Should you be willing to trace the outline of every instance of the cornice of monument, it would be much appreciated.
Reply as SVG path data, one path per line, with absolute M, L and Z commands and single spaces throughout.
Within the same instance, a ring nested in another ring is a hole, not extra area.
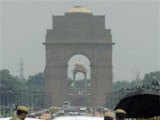
M 114 45 L 115 43 L 114 42 L 110 43 L 106 42 L 43 42 L 43 45 L 65 45 L 63 44 L 67 45 L 68 43 L 68 45 L 72 44 L 77 45 L 75 44 L 80 45 L 96 45 L 94 44 L 101 45 Z

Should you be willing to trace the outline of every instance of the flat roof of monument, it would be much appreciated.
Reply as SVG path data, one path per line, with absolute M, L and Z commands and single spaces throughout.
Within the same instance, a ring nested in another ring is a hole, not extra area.
M 66 13 L 81 13 L 92 14 L 92 11 L 86 8 L 87 7 L 79 6 L 74 6 L 74 7 L 67 11 Z

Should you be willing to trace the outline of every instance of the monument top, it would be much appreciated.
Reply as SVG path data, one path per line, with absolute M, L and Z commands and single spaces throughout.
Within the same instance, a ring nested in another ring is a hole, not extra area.
M 80 6 L 74 6 L 74 7 L 66 12 L 67 13 L 81 13 L 88 14 L 92 14 L 91 10 L 87 9 L 86 7 Z

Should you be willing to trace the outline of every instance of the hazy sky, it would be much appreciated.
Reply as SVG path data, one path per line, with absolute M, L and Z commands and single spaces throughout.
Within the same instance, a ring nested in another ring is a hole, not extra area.
M 158 50 L 160 46 L 159 38 L 159 26 L 160 28 L 159 19 L 159 3 L 155 2 L 140 2 L 136 1 L 130 2 L 114 2 L 94 1 L 88 0 L 88 2 L 81 0 L 77 2 L 71 2 L 74 0 L 60 0 L 49 2 L 36 1 L 27 0 L 27 2 L 1 2 L 0 6 L 1 10 L 0 15 L 0 42 L 1 40 L 0 49 L 0 69 L 6 68 L 10 69 L 13 74 L 18 74 L 19 64 L 20 58 L 23 58 L 24 64 L 24 70 L 25 76 L 32 75 L 39 72 L 43 72 L 45 65 L 45 50 L 42 44 L 45 40 L 46 30 L 52 28 L 52 15 L 63 15 L 65 11 L 69 10 L 75 5 L 82 5 L 88 7 L 88 9 L 92 10 L 94 15 L 106 15 L 106 28 L 110 28 L 112 31 L 113 40 L 116 44 L 113 48 L 113 66 L 114 80 L 129 80 L 134 79 L 137 72 L 147 73 L 153 71 L 160 70 L 160 55 Z

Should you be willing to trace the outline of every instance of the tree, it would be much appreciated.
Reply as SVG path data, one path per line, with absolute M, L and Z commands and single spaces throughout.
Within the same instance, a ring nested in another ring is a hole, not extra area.
M 30 76 L 29 77 L 26 84 L 28 88 L 29 96 L 32 96 L 30 97 L 34 99 L 30 100 L 31 103 L 35 109 L 41 109 L 39 108 L 44 107 L 43 105 L 45 104 L 45 100 L 48 100 L 44 97 L 46 96 L 45 92 L 45 88 L 44 83 L 45 85 L 44 80 L 44 73 L 37 73 L 37 74 Z
M 152 87 L 156 87 L 154 86 L 160 87 L 160 71 L 154 71 L 156 72 L 152 72 L 145 74 L 143 81 L 144 85 L 144 86 L 148 86 L 149 88 Z
M 44 73 L 40 73 L 30 76 L 29 77 L 27 83 L 28 89 L 32 91 L 40 91 L 44 92 L 44 83 L 45 85 L 44 80 Z
M 17 78 L 19 77 L 16 77 L 10 74 L 10 71 L 6 69 L 2 70 L 0 70 L 0 79 L 1 87 L 0 85 L 2 91 L 3 90 L 7 90 L 16 91 L 24 89 L 25 87 L 24 83 Z
M 11 75 L 9 70 L 5 69 L 1 70 L 0 71 L 0 99 L 1 105 L 6 106 L 11 106 L 16 103 L 18 103 L 18 99 L 19 99 L 21 95 L 20 92 L 21 91 L 25 89 L 25 83 L 19 80 L 18 77 Z
M 125 81 L 116 81 L 118 82 L 114 82 L 113 87 L 113 91 L 117 91 L 124 88 L 130 88 L 131 86 L 131 82 Z

